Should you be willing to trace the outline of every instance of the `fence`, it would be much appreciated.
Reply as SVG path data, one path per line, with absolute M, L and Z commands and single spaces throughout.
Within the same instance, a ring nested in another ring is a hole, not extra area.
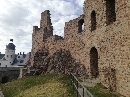
M 73 86 L 73 90 L 77 90 L 76 91 L 76 97 L 80 96 L 81 97 L 95 97 L 81 84 L 75 76 L 71 73 L 70 75 L 71 79 L 71 85 Z M 76 89 L 74 89 L 74 88 L 75 88 Z

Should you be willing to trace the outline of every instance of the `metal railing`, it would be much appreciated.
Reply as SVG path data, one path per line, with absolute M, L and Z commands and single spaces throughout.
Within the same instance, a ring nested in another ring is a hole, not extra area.
M 76 91 L 76 97 L 80 96 L 81 97 L 86 97 L 85 93 L 86 95 L 87 93 L 87 97 L 95 97 L 81 84 L 75 76 L 71 73 L 70 75 L 71 79 L 71 85 L 73 86 L 73 90 L 77 90 Z M 81 89 L 82 89 L 82 91 L 78 90 Z M 74 89 L 74 88 L 75 88 L 76 89 Z

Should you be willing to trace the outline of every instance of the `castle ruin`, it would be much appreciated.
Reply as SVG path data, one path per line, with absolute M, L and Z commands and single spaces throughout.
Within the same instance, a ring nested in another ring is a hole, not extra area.
M 47 10 L 41 13 L 40 29 L 37 25 L 33 27 L 32 42 L 32 48 L 30 62 L 31 60 L 31 64 L 33 67 L 34 61 L 34 57 L 37 51 L 43 48 L 46 48 L 49 52 L 50 55 L 54 54 L 57 50 L 62 49 L 69 50 L 71 53 L 72 57 L 82 64 L 86 67 L 87 73 L 90 77 L 100 78 L 101 83 L 112 90 L 116 91 L 119 93 L 128 97 L 130 96 L 130 1 L 128 0 L 85 0 L 84 5 L 84 13 L 77 18 L 65 23 L 64 32 L 64 38 L 61 37 L 56 35 L 53 36 L 53 28 L 50 17 L 50 13 L 49 10 Z

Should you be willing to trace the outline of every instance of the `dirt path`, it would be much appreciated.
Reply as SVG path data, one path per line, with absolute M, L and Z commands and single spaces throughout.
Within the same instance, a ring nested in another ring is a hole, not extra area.
M 82 83 L 83 85 L 89 87 L 93 87 L 98 83 L 100 83 L 100 81 L 97 77 L 97 79 L 85 79 Z
M 0 97 L 4 97 L 3 93 L 2 92 L 0 88 Z
M 80 88 L 78 89 L 81 94 L 82 96 L 83 94 L 83 90 L 84 89 Z M 89 97 L 87 93 L 88 92 L 84 92 L 84 97 Z
M 84 86 L 90 87 L 93 87 L 98 83 L 101 81 L 98 79 L 86 79 L 82 82 L 80 83 Z M 83 95 L 83 90 L 84 89 L 80 88 L 78 89 L 81 94 Z M 87 92 L 85 90 L 84 95 L 84 97 L 89 97 Z

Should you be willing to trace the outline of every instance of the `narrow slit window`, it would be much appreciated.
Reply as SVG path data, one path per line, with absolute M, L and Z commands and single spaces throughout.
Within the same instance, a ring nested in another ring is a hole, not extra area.
M 43 43 L 47 38 L 47 34 L 48 30 L 46 26 L 44 29 L 43 38 Z
M 106 24 L 109 25 L 116 21 L 116 17 L 115 8 L 115 0 L 105 0 L 106 2 Z
M 91 31 L 96 30 L 96 15 L 95 11 L 92 11 L 91 16 Z

